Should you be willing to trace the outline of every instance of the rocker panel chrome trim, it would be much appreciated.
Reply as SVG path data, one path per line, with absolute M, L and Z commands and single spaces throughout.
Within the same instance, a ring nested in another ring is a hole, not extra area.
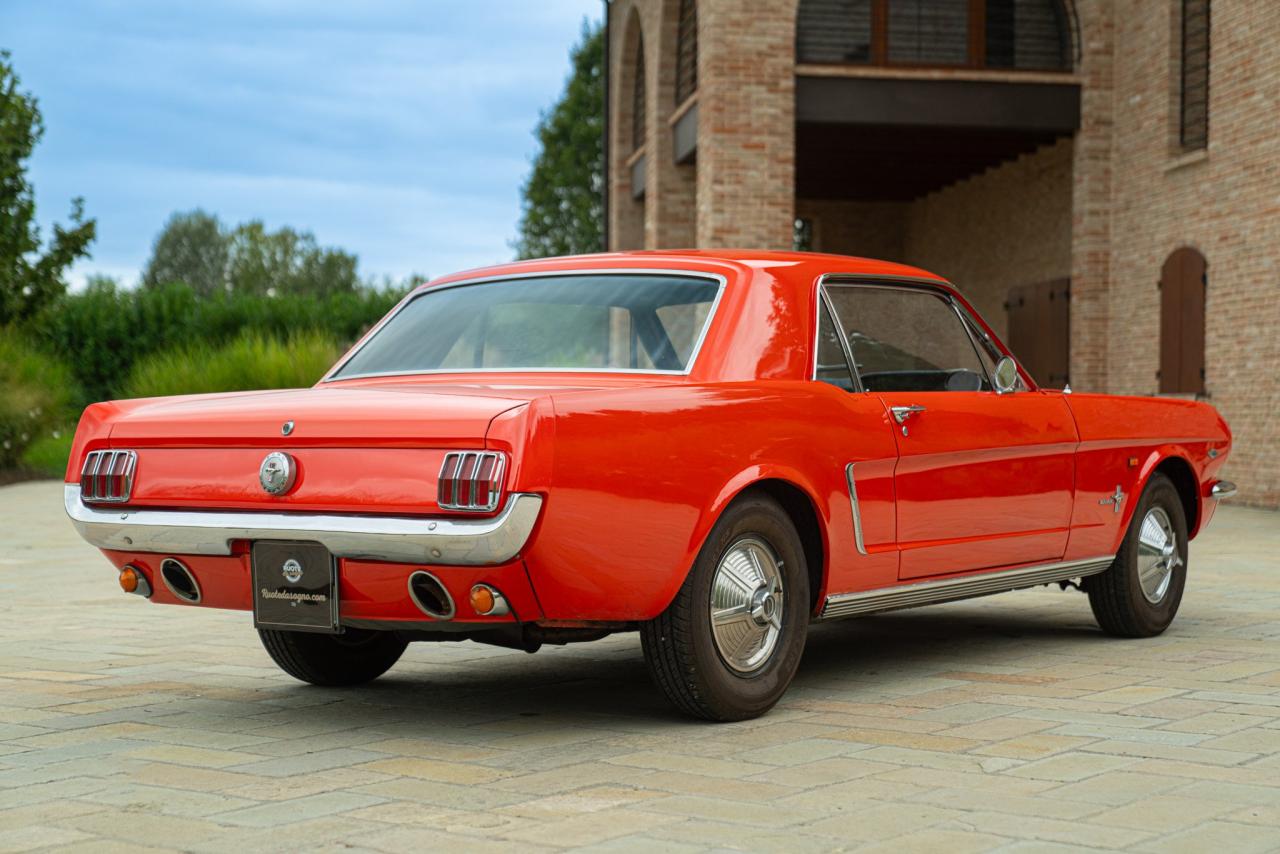
M 1004 592 L 1098 574 L 1109 568 L 1114 560 L 1114 555 L 1087 559 L 1038 565 L 872 590 L 828 596 L 820 616 L 823 620 L 959 600 Z
M 513 493 L 496 517 L 481 519 L 324 514 L 300 512 L 188 511 L 115 508 L 108 511 L 83 504 L 78 484 L 64 484 L 64 509 L 84 540 L 101 549 L 181 555 L 230 555 L 233 540 L 306 540 L 321 543 L 337 557 L 439 565 L 493 565 L 515 558 L 527 541 L 539 517 L 543 498 L 533 493 Z

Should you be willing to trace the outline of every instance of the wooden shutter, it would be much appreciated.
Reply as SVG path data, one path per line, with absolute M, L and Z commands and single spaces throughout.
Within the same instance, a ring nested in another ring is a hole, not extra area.
M 697 37 L 697 7 L 696 0 L 681 0 L 678 24 L 676 67 L 675 105 L 679 106 L 696 91 L 697 85 L 698 44 Z
M 637 46 L 637 58 L 635 68 L 635 77 L 633 89 L 632 118 L 633 125 L 632 144 L 633 151 L 638 150 L 645 144 L 646 136 L 646 79 L 643 39 L 639 39 Z
M 1182 146 L 1191 149 L 1199 149 L 1207 146 L 1209 116 L 1210 0 L 1182 0 L 1181 82 L 1180 137 Z
M 1023 366 L 1039 385 L 1049 388 L 1061 388 L 1069 382 L 1070 279 L 1062 279 L 1012 288 L 1005 304 L 1008 320 L 1008 346 Z
M 1180 393 L 1203 394 L 1205 389 L 1205 317 L 1207 282 L 1207 264 L 1203 256 L 1194 249 L 1184 248 L 1176 251 L 1168 258 L 1162 269 L 1160 284 L 1161 303 L 1159 388 L 1161 393 Z

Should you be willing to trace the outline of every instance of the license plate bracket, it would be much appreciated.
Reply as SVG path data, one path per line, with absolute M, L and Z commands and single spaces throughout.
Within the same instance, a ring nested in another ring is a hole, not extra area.
M 328 633 L 339 633 L 339 592 L 337 562 L 329 550 L 319 543 L 296 541 L 260 541 L 252 544 L 251 552 L 254 618 L 255 627 L 266 629 Z

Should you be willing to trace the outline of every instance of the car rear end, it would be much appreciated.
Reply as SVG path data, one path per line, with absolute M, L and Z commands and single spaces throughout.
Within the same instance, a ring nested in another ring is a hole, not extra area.
M 536 527 L 544 500 L 543 491 L 525 491 L 524 482 L 537 475 L 523 444 L 547 405 L 536 392 L 496 394 L 434 386 L 386 386 L 180 398 L 95 405 L 85 412 L 63 494 L 67 513 L 83 537 L 102 550 L 119 571 L 122 588 L 156 602 L 252 611 L 259 628 L 333 633 L 345 628 L 485 630 L 541 616 L 520 553 Z

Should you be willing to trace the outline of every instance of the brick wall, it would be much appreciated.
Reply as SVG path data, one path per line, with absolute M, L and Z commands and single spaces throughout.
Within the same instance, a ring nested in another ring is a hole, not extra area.
M 999 335 L 1006 335 L 1006 313 L 1003 307 L 1010 288 L 1070 276 L 1072 260 L 1071 234 L 1072 140 L 1065 139 L 920 199 L 908 206 L 905 226 L 904 257 L 908 262 L 944 276 L 957 285 Z
M 648 53 L 649 46 L 642 13 L 646 4 L 625 0 L 618 0 L 611 7 L 609 51 L 613 67 L 609 76 L 610 95 L 609 134 L 609 249 L 644 249 L 646 208 L 644 201 L 633 198 L 629 164 L 633 154 L 633 132 L 632 97 L 637 71 L 637 57 L 642 44 L 646 52 L 646 70 L 651 64 Z
M 700 49 L 696 243 L 704 247 L 791 248 L 794 215 L 794 116 L 795 98 L 794 53 L 796 0 L 701 0 L 699 7 Z
M 808 219 L 813 223 L 813 251 L 825 252 L 895 261 L 905 261 L 905 220 L 907 205 L 902 203 L 876 203 L 830 200 L 796 199 L 796 216 Z
M 1180 246 L 1195 246 L 1207 259 L 1206 384 L 1209 400 L 1225 415 L 1235 434 L 1235 448 L 1224 475 L 1240 484 L 1242 501 L 1271 506 L 1280 504 L 1280 209 L 1280 3 L 1251 0 L 1213 0 L 1208 151 L 1188 154 L 1177 146 L 1178 4 L 1164 0 L 1150 3 L 1152 14 L 1120 16 L 1116 19 L 1115 100 L 1111 208 L 1111 287 L 1109 293 L 1107 391 L 1150 395 L 1158 390 L 1160 295 L 1156 287 L 1163 261 Z
M 615 0 L 611 8 L 614 56 L 611 220 L 614 246 L 788 247 L 796 214 L 815 220 L 815 249 L 907 261 L 949 276 L 967 292 L 997 329 L 1005 328 L 1003 301 L 1009 286 L 1071 275 L 1071 380 L 1076 390 L 1154 394 L 1159 351 L 1159 294 L 1155 287 L 1164 259 L 1179 246 L 1196 246 L 1209 261 L 1206 337 L 1207 390 L 1235 431 L 1236 448 L 1225 475 L 1239 483 L 1243 502 L 1280 506 L 1280 100 L 1280 1 L 1213 0 L 1210 141 L 1207 153 L 1188 156 L 1176 148 L 1178 0 L 1152 0 L 1119 14 L 1114 0 L 1074 0 L 1079 29 L 1077 77 L 1081 84 L 1081 127 L 1073 138 L 906 205 L 794 199 L 794 26 L 797 0 L 700 0 L 699 145 L 696 168 L 671 163 L 672 61 L 676 0 Z M 649 104 L 647 202 L 632 202 L 625 160 L 630 153 L 625 48 L 633 9 L 645 33 Z
M 1079 23 L 1077 72 L 1081 79 L 1081 124 L 1074 141 L 1072 212 L 1072 278 L 1070 376 L 1073 387 L 1081 391 L 1107 392 L 1109 287 L 1111 282 L 1111 246 L 1112 128 L 1114 103 L 1112 65 L 1115 49 L 1113 0 L 1074 0 Z

